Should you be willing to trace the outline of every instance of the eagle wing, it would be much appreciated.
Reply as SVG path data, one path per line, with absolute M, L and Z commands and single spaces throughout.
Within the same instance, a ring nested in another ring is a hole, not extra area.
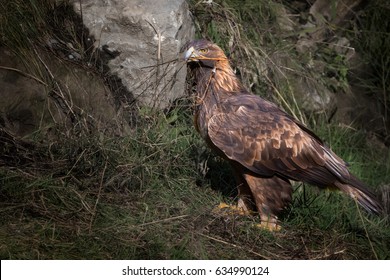
M 284 178 L 303 181 L 325 187 L 332 185 L 336 180 L 347 181 L 350 175 L 346 163 L 325 146 L 317 136 L 297 121 L 281 110 L 275 105 L 254 95 L 246 94 L 233 96 L 221 102 L 219 110 L 208 121 L 208 135 L 213 144 L 224 153 L 227 158 L 237 162 L 258 175 L 267 177 L 277 175 Z

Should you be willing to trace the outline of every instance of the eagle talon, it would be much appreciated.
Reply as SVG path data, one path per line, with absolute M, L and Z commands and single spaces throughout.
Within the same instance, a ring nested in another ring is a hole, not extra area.
M 255 224 L 255 227 L 265 230 L 271 231 L 272 232 L 279 231 L 283 228 L 278 224 L 273 222 L 262 222 L 258 224 Z
M 226 203 L 222 202 L 218 205 L 218 206 L 214 208 L 212 212 L 215 213 L 219 213 L 221 212 L 233 215 L 237 215 L 246 216 L 253 214 L 249 211 L 240 207 L 237 205 L 230 205 Z

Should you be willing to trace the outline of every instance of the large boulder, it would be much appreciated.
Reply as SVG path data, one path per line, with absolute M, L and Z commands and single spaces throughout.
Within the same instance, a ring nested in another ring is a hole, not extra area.
M 81 1 L 75 0 L 74 5 L 75 9 L 82 17 L 84 24 L 96 40 L 95 47 L 108 54 L 112 57 L 107 63 L 110 69 L 111 74 L 116 75 L 120 78 L 123 84 L 133 95 L 139 103 L 150 107 L 161 108 L 167 107 L 171 101 L 184 95 L 186 70 L 183 61 L 177 60 L 181 47 L 194 36 L 194 28 L 187 5 L 186 0 L 163 0 L 159 1 L 151 0 L 85 0 Z

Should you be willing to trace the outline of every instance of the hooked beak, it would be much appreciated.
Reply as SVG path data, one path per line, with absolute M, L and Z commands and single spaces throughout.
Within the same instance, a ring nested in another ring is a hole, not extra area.
M 185 61 L 198 61 L 196 52 L 195 51 L 194 47 L 190 47 L 186 52 L 184 57 Z

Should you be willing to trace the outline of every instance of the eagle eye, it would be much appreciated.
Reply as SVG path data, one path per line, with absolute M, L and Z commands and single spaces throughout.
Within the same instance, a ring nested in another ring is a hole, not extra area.
M 205 54 L 208 52 L 208 49 L 204 48 L 202 48 L 198 51 L 200 51 L 200 53 Z

